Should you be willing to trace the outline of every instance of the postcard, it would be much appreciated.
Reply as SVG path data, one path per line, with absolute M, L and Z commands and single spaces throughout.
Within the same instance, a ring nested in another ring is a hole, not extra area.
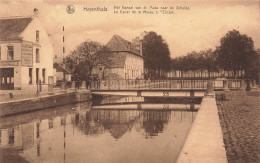
M 196 0 L 68 0 L 2 0 L 0 4 L 0 162 L 95 162 L 99 163 L 168 162 L 259 162 L 259 152 L 259 110 L 260 16 L 260 3 L 256 0 L 214 0 L 210 1 Z

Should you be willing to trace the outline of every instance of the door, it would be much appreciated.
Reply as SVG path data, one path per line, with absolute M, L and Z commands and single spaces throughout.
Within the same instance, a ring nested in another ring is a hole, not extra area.
M 32 84 L 32 68 L 29 68 L 29 84 Z
M 44 69 L 42 69 L 42 83 L 45 83 L 46 74 L 45 76 L 46 73 L 46 70 Z
M 14 68 L 1 68 L 0 71 L 0 78 L 1 80 L 0 85 L 0 89 L 3 90 L 13 90 L 14 88 Z
M 39 81 L 39 68 L 36 68 L 36 85 Z

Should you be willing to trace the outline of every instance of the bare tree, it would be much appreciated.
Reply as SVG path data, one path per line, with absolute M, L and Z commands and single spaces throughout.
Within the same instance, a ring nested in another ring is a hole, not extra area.
M 74 72 L 81 76 L 81 78 L 89 78 L 90 75 L 92 75 L 93 69 L 98 66 L 101 65 L 106 65 L 108 60 L 109 55 L 109 51 L 107 47 L 97 42 L 93 41 L 84 41 L 86 42 L 82 42 L 76 49 L 77 50 L 72 51 L 68 57 L 67 56 L 68 59 L 66 60 L 70 60 L 70 63 L 75 64 L 74 67 Z

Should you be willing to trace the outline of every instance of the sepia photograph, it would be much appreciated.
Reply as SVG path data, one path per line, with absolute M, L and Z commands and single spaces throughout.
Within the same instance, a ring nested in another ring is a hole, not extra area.
M 260 157 L 260 0 L 96 0 L 0 0 L 0 163 L 151 163 L 260 163 Z

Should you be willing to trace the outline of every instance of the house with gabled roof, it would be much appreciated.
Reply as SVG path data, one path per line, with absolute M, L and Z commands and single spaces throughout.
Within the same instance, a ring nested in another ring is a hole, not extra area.
M 104 78 L 117 75 L 118 80 L 119 79 L 123 79 L 127 80 L 132 79 L 141 79 L 143 78 L 144 68 L 144 64 L 142 52 L 142 46 L 141 41 L 133 42 L 128 41 L 123 38 L 120 36 L 115 34 L 106 45 L 109 49 L 110 53 L 110 57 L 108 58 L 108 62 L 109 62 L 107 66 L 105 66 L 103 76 L 102 78 Z
M 43 83 L 48 84 L 48 77 L 53 76 L 53 45 L 48 35 L 39 18 L 39 13 L 38 9 L 34 9 L 33 16 L 24 17 L 20 17 L 0 18 L 0 78 L 1 80 L 0 85 L 0 89 L 24 89 L 27 87 L 34 86 L 41 81 Z
M 56 64 L 55 62 L 53 66 L 54 70 L 54 82 L 57 83 L 55 82 L 64 80 L 64 76 L 66 80 L 67 81 L 71 81 L 72 74 L 73 74 L 72 70 L 65 65 L 66 64 L 58 63 L 56 61 Z

